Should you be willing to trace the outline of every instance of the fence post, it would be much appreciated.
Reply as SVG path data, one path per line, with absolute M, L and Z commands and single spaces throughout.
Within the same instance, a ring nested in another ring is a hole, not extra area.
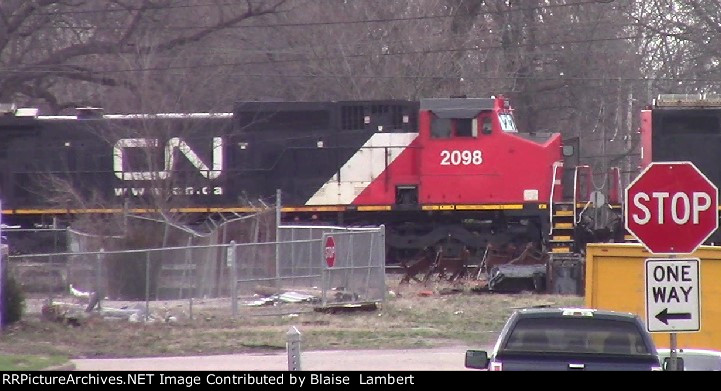
M 232 310 L 232 318 L 237 318 L 237 273 L 236 250 L 236 242 L 232 240 L 227 250 L 227 258 L 226 262 L 230 269 L 229 277 L 231 302 Z
M 3 325 L 4 325 L 3 321 L 4 321 L 3 317 L 4 309 L 4 299 L 3 295 L 4 285 L 4 262 L 5 258 L 3 253 L 3 246 L 4 245 L 0 244 L 0 335 L 2 335 Z M 8 256 L 9 254 L 9 248 L 8 250 Z
M 280 281 L 280 236 L 281 214 L 282 207 L 281 194 L 281 190 L 279 187 L 276 191 L 276 208 L 275 212 L 276 224 L 276 235 L 275 243 L 276 241 L 275 252 L 275 285 L 278 289 L 281 286 Z
M 146 323 L 149 319 L 149 306 L 150 284 L 150 251 L 146 251 L 146 258 L 145 267 L 146 265 L 145 276 L 145 319 Z
M 101 247 L 97 256 L 96 279 L 96 288 L 97 306 L 97 310 L 101 311 L 102 307 L 101 305 L 103 297 L 106 295 L 102 286 L 103 283 L 102 278 L 102 271 L 104 258 L 104 249 Z
M 382 276 L 386 276 L 386 233 L 385 226 L 383 223 L 380 227 L 380 242 L 377 246 L 378 250 L 378 254 L 381 259 L 378 264 L 381 270 L 379 274 Z M 385 302 L 385 298 L 387 290 L 386 278 L 385 277 L 380 280 L 382 285 L 382 301 Z
M 183 272 L 183 285 L 181 285 L 180 296 L 184 293 L 185 284 L 188 284 L 190 293 L 189 296 L 189 317 L 192 321 L 193 317 L 193 297 L 195 293 L 195 287 L 196 275 L 195 268 L 191 268 L 192 261 L 191 250 L 192 242 L 192 236 L 188 238 L 185 256 L 185 262 Z M 188 274 L 190 274 L 192 281 L 188 282 Z M 192 269 L 192 272 L 188 271 Z
M 300 352 L 301 335 L 300 331 L 293 325 L 286 334 L 287 340 L 288 366 L 288 371 L 301 371 L 301 350 Z

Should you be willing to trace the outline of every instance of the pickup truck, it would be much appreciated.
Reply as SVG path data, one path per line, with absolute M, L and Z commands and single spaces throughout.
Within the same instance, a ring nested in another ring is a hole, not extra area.
M 639 317 L 630 313 L 580 308 L 529 308 L 515 311 L 508 319 L 498 338 L 494 348 L 490 355 L 485 350 L 470 350 L 466 351 L 465 367 L 493 371 L 566 370 L 624 370 L 639 371 L 662 370 L 654 343 Z

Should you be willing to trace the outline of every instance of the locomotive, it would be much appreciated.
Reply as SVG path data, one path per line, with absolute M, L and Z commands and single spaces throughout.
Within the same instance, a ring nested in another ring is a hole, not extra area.
M 431 98 L 418 101 L 392 100 L 312 102 L 237 102 L 232 113 L 105 114 L 99 109 L 82 109 L 74 116 L 42 116 L 34 109 L 9 109 L 0 118 L 0 196 L 4 223 L 33 227 L 51 217 L 67 221 L 80 214 L 142 213 L 162 209 L 203 217 L 215 213 L 249 213 L 257 210 L 257 199 L 272 199 L 278 190 L 282 197 L 282 220 L 286 223 L 328 223 L 349 226 L 386 225 L 387 263 L 405 262 L 430 249 L 442 248 L 450 254 L 468 253 L 472 262 L 480 263 L 491 249 L 509 245 L 517 249 L 532 248 L 542 253 L 578 251 L 574 238 L 580 209 L 591 195 L 590 167 L 578 164 L 578 140 L 563 140 L 560 133 L 529 133 L 516 128 L 510 101 L 501 95 L 488 98 Z M 609 203 L 619 203 L 617 185 L 609 197 Z
M 641 111 L 641 166 L 645 167 L 652 162 L 668 162 L 691 161 L 711 181 L 718 187 L 721 186 L 721 165 L 718 158 L 718 151 L 721 146 L 721 96 L 710 94 L 662 94 Z M 719 243 L 721 239 L 721 232 L 718 230 L 707 239 L 707 243 Z

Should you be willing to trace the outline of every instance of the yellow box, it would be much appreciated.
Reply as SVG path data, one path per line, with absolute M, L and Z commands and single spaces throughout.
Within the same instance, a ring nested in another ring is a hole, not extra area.
M 645 320 L 646 291 L 645 276 L 645 260 L 649 258 L 670 258 L 669 256 L 650 254 L 641 244 L 635 243 L 595 243 L 587 245 L 585 287 L 585 306 L 592 308 L 631 312 Z M 721 247 L 711 246 L 702 246 L 693 254 L 678 255 L 677 258 L 700 258 L 699 296 L 701 310 L 700 319 L 700 332 L 677 332 L 678 348 L 711 349 L 721 351 Z M 670 344 L 670 333 L 651 333 L 657 348 L 668 348 Z

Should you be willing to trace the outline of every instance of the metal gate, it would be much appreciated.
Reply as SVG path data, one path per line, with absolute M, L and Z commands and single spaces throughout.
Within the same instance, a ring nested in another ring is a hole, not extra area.
M 322 287 L 322 305 L 352 304 L 383 301 L 386 293 L 385 276 L 385 228 L 382 226 L 377 228 L 356 228 L 345 231 L 324 233 L 322 237 L 323 253 L 320 260 L 323 266 Z

